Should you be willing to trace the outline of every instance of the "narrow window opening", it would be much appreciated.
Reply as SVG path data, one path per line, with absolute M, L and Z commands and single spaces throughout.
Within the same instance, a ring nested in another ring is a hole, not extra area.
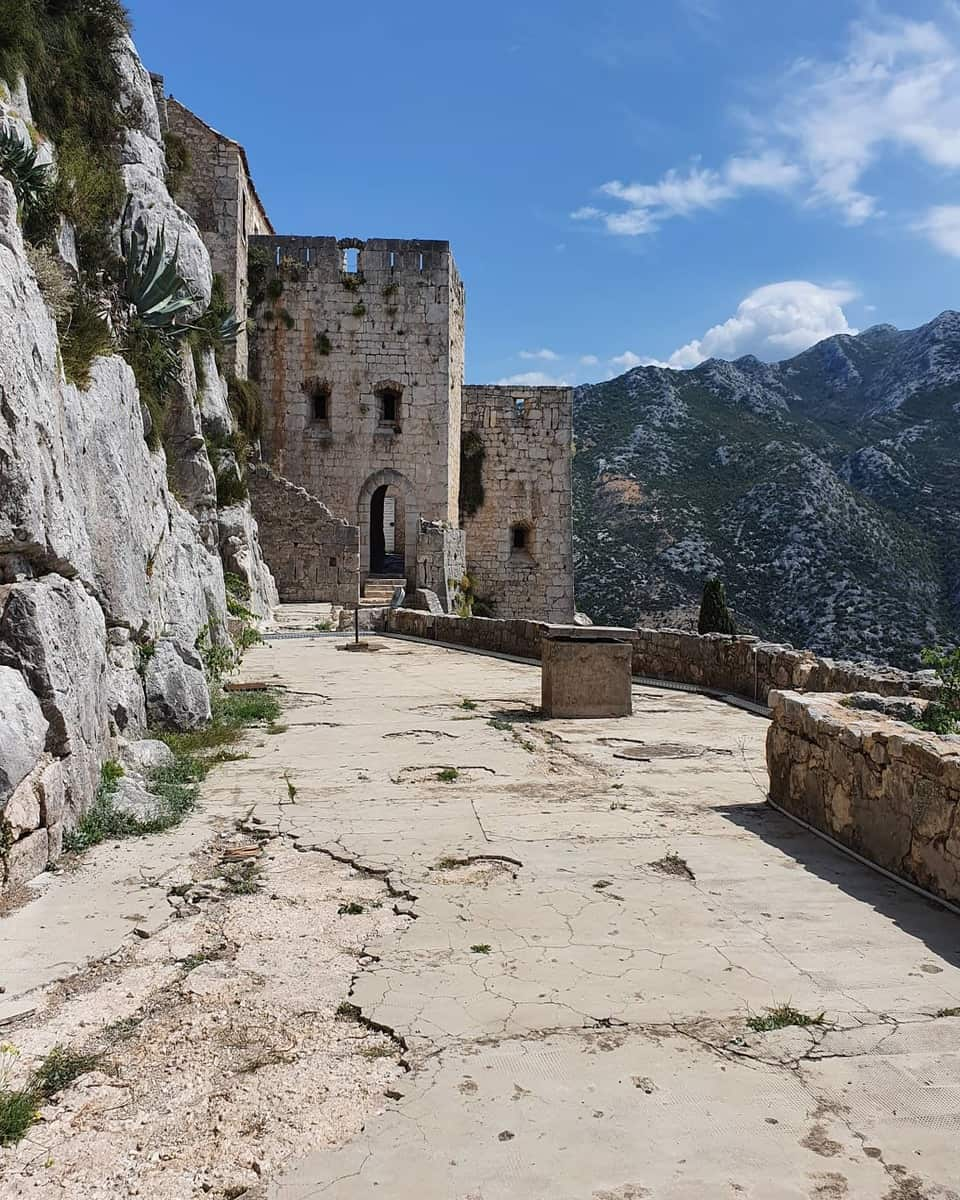
M 279 267 L 281 262 L 282 254 L 282 247 L 278 244 L 275 251 L 275 266 Z
M 376 393 L 379 421 L 383 425 L 399 426 L 401 415 L 401 391 L 395 387 L 385 386 L 377 389 Z
M 359 249 L 355 248 L 349 248 L 344 250 L 343 255 L 343 268 L 346 273 L 351 274 L 356 274 L 359 270 Z
M 525 397 L 514 397 L 515 414 L 519 417 L 523 417 L 525 413 Z
M 418 270 L 422 273 L 424 269 L 424 257 L 423 253 L 419 253 L 418 258 Z
M 519 551 L 527 551 L 529 548 L 529 530 L 525 525 L 519 524 L 511 527 L 511 548 L 514 552 Z
M 396 254 L 392 250 L 389 254 L 389 266 L 392 271 L 396 265 Z
M 330 417 L 330 401 L 331 391 L 328 385 L 318 384 L 312 390 L 310 394 L 311 420 L 315 423 L 328 424 Z

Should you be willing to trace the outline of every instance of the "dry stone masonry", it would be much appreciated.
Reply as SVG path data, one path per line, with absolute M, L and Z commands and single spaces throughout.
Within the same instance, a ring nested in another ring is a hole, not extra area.
M 926 733 L 880 712 L 868 712 L 849 707 L 840 694 L 804 696 L 791 691 L 774 691 L 769 697 L 774 717 L 766 740 L 771 799 L 781 807 L 879 865 L 948 900 L 960 903 L 960 737 Z

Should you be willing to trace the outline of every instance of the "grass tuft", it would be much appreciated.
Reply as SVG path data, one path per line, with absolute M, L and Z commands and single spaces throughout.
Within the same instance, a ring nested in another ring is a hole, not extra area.
M 485 955 L 491 953 L 492 947 L 488 944 L 483 943 L 479 944 L 475 944 L 470 947 L 472 953 Z
M 764 1009 L 766 1015 L 758 1015 L 748 1018 L 747 1025 L 753 1032 L 766 1032 L 793 1026 L 798 1027 L 821 1026 L 825 1024 L 825 1013 L 822 1012 L 815 1016 L 803 1013 L 795 1008 L 788 1002 L 772 1008 Z
M 445 767 L 436 774 L 436 780 L 447 783 L 451 783 L 455 781 L 459 778 L 459 772 L 456 768 L 450 767 Z

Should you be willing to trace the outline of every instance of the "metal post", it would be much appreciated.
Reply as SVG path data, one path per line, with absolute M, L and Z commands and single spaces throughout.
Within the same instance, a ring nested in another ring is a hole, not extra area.
M 359 644 L 359 605 L 355 609 L 355 644 Z

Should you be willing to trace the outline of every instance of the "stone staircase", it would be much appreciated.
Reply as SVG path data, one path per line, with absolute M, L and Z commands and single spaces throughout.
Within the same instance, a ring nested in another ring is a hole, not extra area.
M 397 587 L 406 587 L 406 580 L 402 576 L 370 575 L 364 583 L 362 596 L 360 600 L 360 607 L 383 607 L 388 606 Z

